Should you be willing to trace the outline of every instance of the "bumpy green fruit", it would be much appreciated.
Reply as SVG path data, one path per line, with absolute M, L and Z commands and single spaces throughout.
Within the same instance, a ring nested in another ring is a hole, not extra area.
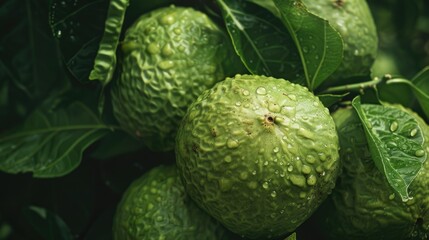
M 115 240 L 170 239 L 184 240 L 203 239 L 215 240 L 226 239 L 232 234 L 228 231 L 215 220 L 199 208 L 187 195 L 178 175 L 176 165 L 170 166 L 159 166 L 151 170 L 135 181 L 131 184 L 124 194 L 121 201 L 118 206 L 114 221 L 113 231 Z
M 340 153 L 343 171 L 331 196 L 324 209 L 325 213 L 324 228 L 329 234 L 331 239 L 409 239 L 428 239 L 429 235 L 429 161 L 425 161 L 423 167 L 409 187 L 409 191 L 413 199 L 403 202 L 399 196 L 395 195 L 386 178 L 377 168 L 371 156 L 360 120 L 353 109 L 341 109 L 334 113 L 333 117 L 337 125 L 341 148 Z M 421 128 L 425 139 L 424 145 L 427 152 L 429 148 L 429 128 L 420 117 L 408 110 L 400 108 L 414 115 Z
M 334 28 L 339 32 L 343 39 L 344 44 L 343 61 L 339 67 L 324 84 L 331 85 L 344 83 L 345 79 L 362 76 L 369 76 L 371 67 L 375 59 L 378 46 L 378 39 L 375 25 L 369 8 L 367 4 L 366 0 L 302 0 L 311 12 L 329 21 Z
M 213 86 L 215 82 L 224 79 L 225 75 L 222 63 L 227 57 L 227 37 L 204 13 L 189 8 L 177 7 L 171 7 L 158 9 L 142 16 L 127 30 L 122 45 L 123 57 L 121 73 L 119 77 L 112 88 L 112 102 L 116 118 L 125 129 L 139 137 L 153 150 L 160 150 L 165 151 L 173 149 L 176 132 L 180 121 L 189 106 L 203 90 Z
M 254 239 L 262 239 L 278 237 L 294 231 L 303 221 L 309 217 L 330 192 L 336 179 L 338 166 L 338 139 L 334 123 L 328 111 L 316 97 L 304 87 L 285 80 L 262 76 L 238 75 L 233 78 L 228 78 L 203 93 L 190 107 L 182 122 L 177 135 L 176 159 L 185 188 L 192 198 L 205 210 L 233 232 Z

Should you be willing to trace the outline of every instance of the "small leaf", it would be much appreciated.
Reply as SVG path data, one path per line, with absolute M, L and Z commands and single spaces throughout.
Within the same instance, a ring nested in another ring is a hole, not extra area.
M 338 68 L 342 60 L 343 54 L 343 43 L 341 35 L 330 25 L 328 21 L 321 18 L 309 12 L 301 0 L 273 0 L 281 14 L 281 19 L 283 23 L 287 28 L 298 50 L 303 68 L 307 86 L 311 90 L 315 89 Z
M 411 198 L 408 193 L 408 188 L 421 168 L 423 163 L 426 159 L 427 155 L 423 149 L 423 145 L 425 140 L 419 125 L 412 115 L 396 107 L 371 104 L 360 104 L 360 97 L 356 97 L 353 101 L 352 104 L 357 113 L 363 125 L 371 154 L 376 166 L 386 177 L 389 183 L 392 187 L 401 197 L 404 202 Z
M 294 82 L 303 83 L 303 72 L 299 55 L 293 42 L 280 20 L 267 10 L 257 5 L 241 0 L 218 0 L 228 32 L 231 38 L 237 53 L 248 70 L 254 74 L 285 78 Z
M 345 94 L 325 94 L 317 95 L 318 97 L 325 107 L 329 107 L 338 102 L 346 96 L 349 94 L 347 93 L 343 93 Z
M 423 111 L 427 118 L 429 118 L 429 67 L 426 67 L 421 71 L 410 81 L 406 79 L 400 79 L 402 78 L 388 80 L 386 83 L 389 85 L 400 84 L 405 84 L 411 89 L 420 105 Z
M 129 4 L 129 0 L 111 0 L 110 3 L 107 16 L 105 23 L 105 28 L 103 36 L 100 43 L 99 48 L 94 64 L 93 69 L 90 74 L 89 77 L 90 80 L 101 80 L 105 86 L 112 78 L 115 70 L 116 64 L 116 51 L 120 36 L 126 10 Z
M 42 178 L 63 176 L 76 168 L 79 164 L 81 160 L 83 151 L 89 146 L 109 132 L 109 126 L 104 125 L 94 114 L 93 112 L 80 102 L 76 102 L 71 104 L 66 108 L 55 110 L 39 109 L 27 118 L 22 128 L 0 137 L 0 170 L 10 173 L 28 172 L 32 172 L 35 177 L 42 177 Z
M 65 222 L 58 216 L 54 213 L 46 209 L 40 207 L 34 206 L 30 206 L 24 209 L 24 213 L 28 221 L 41 236 L 46 240 L 70 240 L 74 239 L 73 235 Z
M 285 240 L 296 240 L 297 239 L 296 234 L 296 232 L 293 233 L 284 239 Z

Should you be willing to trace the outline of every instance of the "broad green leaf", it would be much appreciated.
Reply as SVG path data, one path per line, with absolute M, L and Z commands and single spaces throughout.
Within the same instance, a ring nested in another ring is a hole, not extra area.
M 24 209 L 24 213 L 28 221 L 41 236 L 46 240 L 73 240 L 74 238 L 67 225 L 59 216 L 52 212 L 44 208 L 39 207 L 35 206 L 30 206 Z
M 94 114 L 91 110 L 81 103 L 77 102 L 71 104 L 67 107 L 54 110 L 49 110 L 43 109 L 37 110 L 27 118 L 22 128 L 0 137 L 0 170 L 10 173 L 32 172 L 33 176 L 42 178 L 63 176 L 76 168 L 79 164 L 81 160 L 83 151 L 89 146 L 109 132 L 110 127 L 102 123 Z
M 268 10 L 277 17 L 281 18 L 279 17 L 281 16 L 279 11 L 272 0 L 247 0 L 261 6 Z
M 307 87 L 311 90 L 315 89 L 338 68 L 342 60 L 343 54 L 343 43 L 341 35 L 330 25 L 328 21 L 321 18 L 309 12 L 301 0 L 273 0 L 280 12 L 282 21 L 288 30 L 298 50 L 304 72 Z
M 410 199 L 408 188 L 418 173 L 427 157 L 425 152 L 423 146 L 425 140 L 419 125 L 412 115 L 404 111 L 397 107 L 383 105 L 365 104 L 360 104 L 360 97 L 356 97 L 353 101 L 352 104 L 358 115 L 362 123 L 368 143 L 371 154 L 376 166 L 386 177 L 389 183 L 392 187 L 401 197 L 404 202 Z
M 280 20 L 267 10 L 252 3 L 241 0 L 217 0 L 219 6 L 220 6 L 227 29 L 237 53 L 248 70 L 253 74 L 265 75 L 269 76 L 285 78 L 294 82 L 303 83 L 303 79 L 302 68 L 299 55 L 293 42 Z
M 109 0 L 52 0 L 50 8 L 49 21 L 52 33 L 58 40 L 62 55 L 68 69 L 74 77 L 81 81 L 88 81 L 89 75 L 94 65 L 94 62 L 104 30 L 103 28 L 105 23 L 109 4 Z
M 91 80 L 97 80 L 102 81 L 105 86 L 112 78 L 115 70 L 116 64 L 116 51 L 120 36 L 126 10 L 129 4 L 129 0 L 111 0 L 110 3 L 107 16 L 105 23 L 105 28 L 103 36 L 100 43 L 96 58 L 94 64 L 93 69 L 90 73 L 89 78 Z

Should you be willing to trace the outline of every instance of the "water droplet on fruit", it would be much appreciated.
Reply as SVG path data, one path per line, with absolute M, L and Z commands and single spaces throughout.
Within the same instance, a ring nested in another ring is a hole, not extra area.
M 240 105 L 241 107 L 241 101 L 240 103 L 239 101 L 234 104 L 239 107 Z
M 175 21 L 174 17 L 171 15 L 167 15 L 163 16 L 160 20 L 161 24 L 166 25 L 170 25 L 174 23 Z
M 239 146 L 239 142 L 233 139 L 228 139 L 227 142 L 227 147 L 232 149 L 233 148 L 237 148 Z
M 174 33 L 178 35 L 182 33 L 182 30 L 180 28 L 176 28 L 172 31 L 174 31 Z
M 393 121 L 390 126 L 390 130 L 391 132 L 395 132 L 398 128 L 398 123 L 395 121 Z
M 243 90 L 243 92 L 242 92 L 244 96 L 247 96 L 251 93 L 247 90 Z
M 278 153 L 279 152 L 279 148 L 277 147 L 276 146 L 273 150 L 274 153 Z
M 264 166 L 267 166 L 268 165 L 268 161 L 265 161 L 264 164 Z
M 256 89 L 256 93 L 260 95 L 265 95 L 267 93 L 265 88 L 263 87 L 259 87 Z
M 271 197 L 275 198 L 277 195 L 276 191 L 272 191 L 271 193 Z
M 264 189 L 268 189 L 269 185 L 268 182 L 263 182 L 262 186 Z
M 421 150 L 417 150 L 415 153 L 416 158 L 417 157 L 421 157 L 425 155 L 425 151 L 423 149 L 419 149 Z
M 415 128 L 411 130 L 410 135 L 412 137 L 416 136 L 416 135 L 418 131 L 419 130 Z
M 231 156 L 226 156 L 224 159 L 225 162 L 230 163 L 232 160 Z
M 291 165 L 286 169 L 290 172 L 294 171 L 293 170 L 293 166 Z
M 389 195 L 389 200 L 394 200 L 395 196 L 395 194 L 393 193 Z

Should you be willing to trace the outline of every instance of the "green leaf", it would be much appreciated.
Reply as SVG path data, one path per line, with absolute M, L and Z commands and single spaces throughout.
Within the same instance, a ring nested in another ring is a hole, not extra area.
M 268 10 L 277 17 L 280 18 L 280 13 L 276 6 L 272 0 L 247 0 L 254 3 L 262 7 L 263 7 Z
M 341 35 L 330 25 L 328 21 L 321 18 L 309 12 L 301 0 L 273 0 L 281 14 L 281 20 L 287 28 L 298 50 L 303 68 L 307 87 L 311 90 L 315 89 L 338 68 L 342 60 L 343 54 L 343 43 Z
M 293 233 L 284 239 L 285 240 L 296 240 L 297 239 L 296 234 L 296 232 Z
M 109 126 L 104 125 L 94 114 L 93 112 L 80 102 L 75 102 L 66 107 L 54 110 L 50 109 L 41 109 L 37 110 L 27 118 L 22 128 L 0 137 L 0 170 L 10 173 L 28 172 L 32 172 L 34 176 L 43 178 L 63 176 L 76 168 L 79 164 L 81 160 L 83 151 L 89 146 L 109 132 Z
M 109 0 L 88 0 L 84 1 L 72 0 L 52 0 L 50 9 L 49 20 L 52 34 L 58 39 L 62 55 L 68 69 L 75 78 L 81 81 L 88 81 L 89 74 L 93 67 L 95 59 L 103 33 L 109 4 Z
M 346 96 L 350 93 L 345 93 L 343 94 L 325 94 L 317 95 L 318 97 L 325 107 L 329 107 L 340 101 Z
M 116 64 L 116 51 L 120 36 L 126 10 L 129 4 L 129 0 L 111 0 L 110 3 L 107 16 L 105 23 L 105 28 L 103 36 L 100 43 L 99 48 L 94 64 L 93 69 L 90 73 L 89 78 L 91 80 L 101 80 L 105 86 L 112 78 L 115 70 Z
M 123 154 L 135 152 L 140 149 L 144 148 L 144 143 L 138 140 L 134 137 L 127 133 L 122 131 L 116 131 L 111 133 L 110 133 L 102 139 L 101 139 L 99 143 L 92 153 L 91 156 L 95 158 L 103 160 L 112 158 Z
M 218 0 L 228 32 L 232 40 L 235 50 L 248 70 L 253 74 L 264 75 L 285 78 L 294 82 L 303 83 L 303 73 L 299 55 L 293 42 L 280 20 L 267 10 L 254 4 L 241 0 Z
M 425 140 L 420 127 L 412 115 L 404 111 L 397 107 L 371 104 L 361 104 L 359 96 L 353 100 L 352 104 L 358 115 L 362 123 L 371 153 L 373 159 L 377 167 L 386 177 L 389 183 L 393 188 L 401 197 L 404 202 L 410 199 L 408 188 L 421 168 L 423 163 L 426 159 L 426 153 L 423 149 L 423 145 Z
M 411 89 L 420 105 L 423 111 L 427 118 L 429 118 L 429 67 L 426 67 L 415 76 L 411 81 L 406 79 L 402 79 L 400 78 L 388 80 L 386 83 L 389 85 L 405 84 L 406 85 Z
M 0 118 L 4 120 L 16 115 L 25 115 L 29 109 L 40 103 L 45 98 L 50 95 L 62 92 L 69 87 L 69 83 L 66 77 L 59 53 L 59 48 L 54 38 L 52 37 L 48 22 L 46 20 L 48 17 L 48 0 L 8 0 L 1 4 L 0 19 L 0 110 L 4 110 L 8 115 L 4 117 L 0 113 Z
M 30 206 L 24 209 L 24 213 L 28 221 L 41 236 L 46 240 L 73 240 L 74 238 L 70 230 L 64 221 L 58 216 L 54 213 L 44 208 L 39 207 L 35 206 Z

